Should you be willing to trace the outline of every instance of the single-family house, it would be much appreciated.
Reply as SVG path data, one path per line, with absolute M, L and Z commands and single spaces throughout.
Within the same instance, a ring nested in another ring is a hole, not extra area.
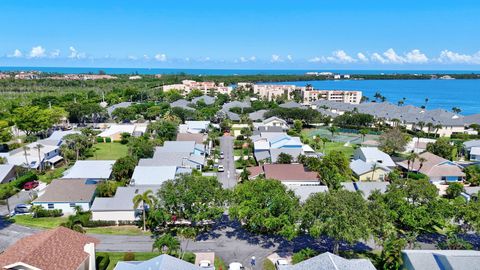
M 323 253 L 314 257 L 301 262 L 294 265 L 289 265 L 279 266 L 278 270 L 325 270 L 329 269 L 342 270 L 374 270 L 376 269 L 370 260 L 366 259 L 346 259 L 334 254 L 327 252 Z
M 204 155 L 206 154 L 206 150 L 204 145 L 203 144 L 199 144 L 194 141 L 166 141 L 162 147 L 156 147 L 154 155 L 154 159 L 156 155 L 162 155 L 177 152 L 189 153 L 195 155 Z
M 194 169 L 198 170 L 202 170 L 205 163 L 205 156 L 201 155 L 194 155 L 190 153 L 186 152 L 171 152 L 167 153 L 163 153 L 155 155 L 150 159 L 140 159 L 138 165 L 139 166 L 175 166 L 178 168 Z
M 118 262 L 114 269 L 115 270 L 168 270 L 213 270 L 213 267 L 208 267 L 206 268 L 198 266 L 177 258 L 171 256 L 166 254 L 161 255 L 146 261 L 122 261 Z
M 58 131 L 53 131 L 50 136 L 44 139 L 37 141 L 37 142 L 42 144 L 45 145 L 60 146 L 64 141 L 64 137 L 68 135 L 75 134 L 79 134 L 82 132 L 75 130 L 69 130 L 65 131 L 57 130 Z
M 375 147 L 361 147 L 357 149 L 356 149 L 354 153 L 354 160 L 358 160 L 359 159 L 367 163 L 375 163 L 383 165 L 385 167 L 393 168 L 397 165 L 395 163 L 389 155 L 383 152 L 377 148 Z
M 262 121 L 262 125 L 265 126 L 273 126 L 282 127 L 283 130 L 287 130 L 289 128 L 288 123 L 284 120 L 278 117 L 273 116 Z
M 130 185 L 135 186 L 158 186 L 162 185 L 164 181 L 176 179 L 177 171 L 177 166 L 137 166 L 135 169 L 130 182 Z
M 0 184 L 2 184 L 10 182 L 16 178 L 17 172 L 16 166 L 11 164 L 0 164 Z
M 350 191 L 354 192 L 358 191 L 361 192 L 362 196 L 367 199 L 375 190 L 378 190 L 382 194 L 386 192 L 389 185 L 389 182 L 343 182 L 342 185 L 344 189 Z
M 404 153 L 413 153 L 411 152 L 418 153 L 426 152 L 428 143 L 435 143 L 436 141 L 436 139 L 414 137 L 411 141 L 409 141 L 405 147 L 405 149 Z
M 204 134 L 200 133 L 177 133 L 176 141 L 193 141 L 197 144 L 203 144 L 204 141 L 206 136 Z
M 250 125 L 249 124 L 245 124 L 235 123 L 236 124 L 232 124 L 231 128 L 231 132 L 234 137 L 236 137 L 242 134 L 241 131 L 244 129 L 250 129 Z
M 254 144 L 254 156 L 258 162 L 259 161 L 264 160 L 272 162 L 276 162 L 278 155 L 283 152 L 290 154 L 295 159 L 301 154 L 305 154 L 303 150 L 304 146 L 299 137 L 294 137 L 290 136 L 283 132 L 261 132 L 251 137 Z M 309 151 L 314 149 L 308 148 L 304 148 Z M 274 156 L 272 159 L 272 152 Z
M 127 187 L 118 187 L 114 196 L 108 198 L 96 197 L 90 209 L 92 213 L 92 220 L 114 221 L 118 222 L 125 221 L 135 221 L 141 212 L 134 208 L 133 199 L 137 194 L 142 194 L 148 190 L 150 190 L 155 193 L 158 189 L 158 186 L 131 186 Z
M 122 139 L 122 135 L 123 133 L 127 133 L 133 136 L 137 137 L 141 136 L 146 132 L 147 128 L 147 124 L 141 123 L 138 123 L 134 124 L 113 124 L 99 134 L 98 133 L 98 137 L 106 138 L 110 138 L 111 141 L 119 141 Z
M 208 132 L 209 124 L 210 126 L 210 121 L 185 121 L 185 124 L 183 124 L 179 125 L 179 132 L 182 133 L 204 133 Z
M 54 229 L 41 231 L 29 236 L 27 236 L 19 240 L 0 254 L 0 269 L 21 270 L 96 270 L 95 259 L 95 245 L 99 244 L 99 240 L 93 237 L 60 226 Z
M 116 160 L 78 160 L 72 167 L 64 172 L 63 179 L 83 179 L 100 180 L 104 180 L 109 179 L 112 173 L 112 168 Z
M 324 185 L 317 185 L 313 186 L 309 185 L 309 186 L 292 185 L 288 187 L 291 190 L 295 193 L 296 196 L 300 198 L 300 202 L 304 203 L 311 195 L 318 193 L 328 192 L 328 187 Z
M 15 165 L 32 169 L 39 169 L 40 167 L 45 168 L 52 167 L 59 163 L 63 159 L 60 155 L 60 149 L 58 145 L 43 144 L 40 142 L 35 142 L 29 144 L 24 147 L 18 148 L 11 151 L 7 153 L 2 153 L 0 156 L 5 158 L 7 160 L 7 164 Z
M 120 102 L 122 103 L 115 104 L 108 107 L 107 108 L 107 112 L 110 117 L 112 117 L 112 114 L 115 109 L 120 108 L 127 108 L 129 107 L 134 103 L 130 102 Z
M 293 163 L 298 162 L 298 157 L 303 154 L 303 148 L 284 148 L 276 149 L 272 148 L 271 150 L 270 148 L 270 155 L 271 163 L 277 163 L 279 157 L 281 153 L 288 155 L 292 157 L 292 161 Z
M 320 185 L 319 177 L 317 172 L 308 171 L 302 164 L 266 164 L 262 166 L 266 179 L 275 179 L 280 181 L 284 184 L 288 186 L 293 185 L 304 185 L 309 186 Z
M 58 179 L 52 181 L 45 189 L 44 193 L 32 202 L 33 205 L 38 205 L 48 210 L 59 209 L 65 214 L 73 214 L 76 206 L 80 206 L 83 210 L 88 211 L 93 202 L 96 189 L 96 182 L 86 179 Z
M 385 181 L 388 175 L 391 171 L 390 167 L 387 167 L 380 163 L 374 162 L 366 162 L 360 159 L 355 159 L 350 164 L 350 168 L 354 174 L 354 175 L 358 181 Z
M 470 158 L 469 159 L 473 161 L 480 161 L 480 147 L 472 147 L 469 154 Z
M 425 269 L 434 270 L 443 270 L 447 269 L 452 270 L 461 270 L 480 269 L 480 251 L 474 250 L 402 250 L 402 256 L 403 264 L 402 269 L 409 270 L 421 270 Z
M 410 166 L 407 160 L 396 163 L 405 171 L 408 171 L 421 173 L 427 175 L 431 182 L 452 182 L 463 181 L 465 177 L 465 173 L 462 171 L 462 167 L 455 163 L 433 154 L 429 152 L 425 152 L 421 154 L 416 158 L 414 162 L 410 162 Z
M 187 100 L 183 99 L 179 99 L 181 100 L 177 100 L 169 104 L 173 108 L 181 108 L 185 110 L 189 110 L 194 111 L 195 109 L 189 105 L 192 103 Z
M 257 121 L 263 121 L 265 118 L 265 114 L 269 111 L 264 109 L 263 109 L 253 112 L 249 113 L 248 118 L 252 121 L 256 122 Z

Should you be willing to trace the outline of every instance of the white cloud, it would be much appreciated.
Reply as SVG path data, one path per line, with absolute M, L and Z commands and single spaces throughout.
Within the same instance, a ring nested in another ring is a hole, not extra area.
M 29 55 L 31 58 L 39 58 L 44 57 L 47 55 L 45 54 L 46 50 L 41 46 L 35 46 L 37 47 L 33 47 L 30 52 Z
M 363 53 L 359 52 L 358 54 L 357 52 L 357 58 L 362 62 L 368 62 L 369 60 Z
M 256 61 L 256 57 L 255 56 L 247 57 L 242 56 L 242 58 L 241 56 L 238 60 L 236 59 L 233 61 L 236 63 L 240 62 L 244 63 L 248 62 L 252 62 Z
M 143 57 L 144 60 L 148 60 L 151 58 L 146 54 L 144 54 Z
M 346 63 L 352 63 L 357 61 L 357 60 L 350 56 L 343 50 L 338 50 L 334 52 L 333 53 L 333 58 L 331 57 L 327 57 L 327 60 L 332 60 L 333 62 Z
M 308 62 L 316 63 L 321 62 L 322 62 L 322 59 L 325 59 L 317 56 L 315 57 L 314 57 L 308 60 Z
M 425 63 L 429 62 L 429 58 L 423 53 L 419 50 L 417 49 L 415 49 L 407 53 L 406 54 L 405 56 L 406 62 L 411 63 Z
M 404 58 L 400 56 L 395 52 L 393 48 L 391 48 L 389 49 L 383 53 L 387 61 L 387 62 L 392 63 L 401 64 L 399 63 L 404 63 L 406 62 L 405 58 Z
M 137 60 L 138 60 L 138 57 L 131 55 L 129 55 L 128 58 L 130 60 L 134 60 L 132 61 Z
M 440 54 L 439 58 L 436 60 L 441 63 L 454 64 L 480 64 L 480 51 L 479 51 L 472 55 L 464 54 L 462 54 L 448 50 L 443 50 Z
M 67 57 L 74 59 L 82 59 L 86 57 L 86 54 L 83 52 L 79 52 L 72 46 L 69 47 L 70 55 Z
M 157 54 L 153 57 L 158 61 L 163 62 L 167 61 L 167 57 L 166 54 Z
M 50 57 L 52 58 L 56 58 L 60 56 L 60 50 L 58 49 L 56 49 L 51 52 L 50 53 Z
M 375 62 L 378 62 L 383 64 L 388 62 L 387 60 L 383 58 L 380 54 L 376 53 L 373 53 L 371 56 L 371 60 Z
M 273 54 L 271 57 L 271 62 L 283 62 L 283 61 L 280 57 L 279 55 Z
M 7 57 L 12 58 L 18 58 L 23 57 L 23 53 L 18 49 L 15 49 L 13 53 L 12 54 L 8 54 Z
M 293 61 L 293 57 L 291 55 L 287 55 L 287 57 L 288 61 L 292 62 Z

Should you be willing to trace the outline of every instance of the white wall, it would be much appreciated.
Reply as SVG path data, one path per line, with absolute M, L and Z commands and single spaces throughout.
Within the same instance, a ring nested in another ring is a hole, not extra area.
M 133 209 L 130 211 L 92 211 L 92 220 L 115 221 L 134 221 L 135 219 L 135 213 Z
M 70 207 L 70 203 L 53 203 L 54 207 L 55 208 L 48 208 L 48 203 L 41 203 L 33 202 L 33 205 L 39 205 L 43 207 L 44 209 L 48 210 L 57 209 L 61 209 L 64 214 L 73 214 L 74 212 L 74 208 L 72 207 Z M 89 203 L 76 203 L 76 206 L 81 206 L 83 210 L 87 211 L 90 210 L 90 206 Z

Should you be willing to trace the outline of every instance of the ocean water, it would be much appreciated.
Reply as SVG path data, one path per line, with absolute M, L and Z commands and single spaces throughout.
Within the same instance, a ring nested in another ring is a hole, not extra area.
M 363 95 L 369 97 L 372 101 L 375 93 L 379 92 L 386 97 L 389 102 L 396 104 L 405 97 L 405 105 L 411 104 L 417 106 L 425 105 L 425 99 L 428 98 L 427 109 L 432 109 L 441 108 L 446 110 L 450 110 L 454 107 L 460 108 L 463 115 L 467 115 L 480 113 L 480 80 L 340 80 L 338 81 L 330 80 L 328 81 L 310 81 L 284 82 L 276 84 L 292 84 L 300 86 L 304 86 L 309 83 L 313 85 L 315 89 L 336 90 L 359 90 L 363 92 Z
M 480 74 L 479 70 L 423 70 L 330 70 L 332 69 L 316 70 L 312 69 L 306 70 L 295 69 L 289 70 L 244 69 L 190 69 L 168 68 L 113 68 L 91 67 L 22 67 L 0 66 L 0 71 L 39 71 L 53 73 L 68 73 L 72 74 L 85 73 L 97 73 L 101 70 L 109 74 L 176 74 L 183 73 L 195 75 L 252 75 L 256 74 L 277 75 L 299 75 L 304 74 L 307 72 L 330 72 L 342 74 L 425 74 L 436 74 L 440 73 L 445 74 L 468 74 L 473 73 Z

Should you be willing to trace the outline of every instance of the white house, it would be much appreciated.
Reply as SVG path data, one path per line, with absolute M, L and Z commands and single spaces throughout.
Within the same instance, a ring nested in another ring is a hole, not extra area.
M 383 152 L 377 148 L 375 147 L 359 147 L 354 153 L 354 160 L 358 159 L 362 160 L 367 163 L 377 163 L 383 165 L 383 166 L 392 168 L 396 166 L 395 162 L 392 159 L 389 155 Z
M 271 126 L 282 127 L 283 130 L 287 130 L 289 128 L 288 123 L 284 120 L 280 118 L 274 116 L 269 118 L 268 118 L 263 121 L 262 120 L 262 125 L 265 126 Z
M 80 206 L 83 210 L 88 211 L 94 199 L 96 187 L 95 182 L 84 179 L 71 179 L 67 180 L 63 179 L 52 180 L 52 183 L 47 186 L 43 194 L 33 201 L 32 204 L 41 206 L 47 210 L 60 209 L 65 214 L 73 214 L 76 206 Z
M 106 198 L 96 197 L 91 207 L 92 216 L 92 220 L 117 221 L 115 222 L 124 221 L 134 221 L 138 216 L 141 212 L 134 208 L 133 199 L 137 194 L 143 194 L 145 191 L 150 190 L 155 193 L 157 190 L 156 188 L 147 186 L 137 186 L 133 187 L 118 187 L 114 197 Z
M 208 131 L 208 128 L 210 124 L 210 121 L 185 121 L 185 124 L 181 124 L 179 127 L 179 132 L 182 133 L 193 133 L 195 134 L 200 133 L 204 133 Z
M 480 147 L 472 147 L 470 151 L 470 160 L 476 161 L 480 161 Z
M 102 180 L 109 179 L 111 175 L 113 166 L 116 160 L 78 160 L 71 168 L 64 172 L 63 179 L 87 179 Z
M 137 166 L 134 171 L 130 184 L 133 186 L 158 186 L 162 185 L 166 181 L 175 179 L 177 172 L 177 166 Z
M 44 168 L 55 165 L 56 163 L 60 162 L 63 158 L 59 155 L 60 151 L 59 146 L 40 143 L 39 142 L 35 142 L 29 144 L 24 147 L 18 148 L 11 151 L 7 153 L 0 153 L 2 157 L 6 158 L 8 164 L 20 166 L 32 169 L 38 169 L 41 163 Z

